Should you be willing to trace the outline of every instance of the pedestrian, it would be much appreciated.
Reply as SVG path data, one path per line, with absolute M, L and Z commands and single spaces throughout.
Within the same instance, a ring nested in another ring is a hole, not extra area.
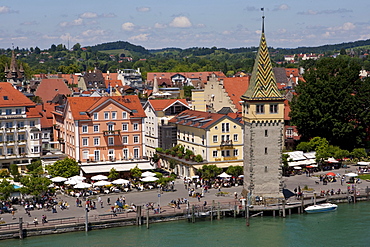
M 198 202 L 200 202 L 201 195 L 200 197 L 199 193 L 197 197 L 198 198 Z
M 204 201 L 203 207 L 204 205 L 204 208 L 207 204 L 207 201 Z
M 13 208 L 11 214 L 12 212 L 12 218 L 13 220 L 16 219 L 15 214 L 15 210 Z
M 107 205 L 110 205 L 110 198 L 108 196 L 107 201 Z
M 43 224 L 47 223 L 47 219 L 46 215 L 42 215 L 42 224 L 45 225 Z
M 36 216 L 33 221 L 33 222 L 35 226 L 35 228 L 38 224 L 38 220 Z
M 52 208 L 52 213 L 57 213 L 56 207 L 55 203 Z

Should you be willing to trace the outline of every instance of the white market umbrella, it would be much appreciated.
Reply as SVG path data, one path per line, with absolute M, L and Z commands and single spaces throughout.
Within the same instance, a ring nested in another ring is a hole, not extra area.
M 107 176 L 103 175 L 97 175 L 90 178 L 93 180 L 106 180 L 109 178 Z
M 355 173 L 350 172 L 352 173 L 348 173 L 344 175 L 346 176 L 351 177 L 356 177 L 359 175 Z
M 123 179 L 117 179 L 111 182 L 114 184 L 128 184 L 129 182 L 129 180 Z
M 110 182 L 106 181 L 102 181 L 104 180 L 100 181 L 99 181 L 93 184 L 94 188 L 96 186 L 106 186 L 112 184 Z
M 86 179 L 87 178 L 82 176 L 76 175 L 74 176 L 69 178 L 70 180 L 74 179 L 72 180 L 78 181 L 82 181 Z
M 195 175 L 190 178 L 195 179 L 199 178 L 199 176 L 197 175 Z
M 91 184 L 80 182 L 82 183 L 79 183 L 73 186 L 75 187 L 72 188 L 80 189 L 84 189 L 92 187 L 91 186 Z
M 244 178 L 244 175 L 240 175 L 237 177 L 241 178 Z
M 145 172 L 141 174 L 143 175 L 140 176 L 145 177 L 154 177 L 157 175 L 155 173 L 148 171 Z
M 56 177 L 49 179 L 53 182 L 63 182 L 67 180 L 67 178 L 61 177 Z
M 141 182 L 153 182 L 158 180 L 158 178 L 150 176 L 146 177 L 145 177 L 139 180 L 143 181 Z
M 225 172 L 224 172 L 217 177 L 225 178 L 229 178 L 233 176 L 230 175 Z
M 66 185 L 75 185 L 80 182 L 78 181 L 73 179 L 69 179 L 63 183 Z
M 295 166 L 294 169 L 301 170 L 302 168 L 303 167 Z

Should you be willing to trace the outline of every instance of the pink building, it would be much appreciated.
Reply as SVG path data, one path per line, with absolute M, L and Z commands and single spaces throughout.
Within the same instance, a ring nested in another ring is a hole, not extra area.
M 146 116 L 137 95 L 129 95 L 125 96 L 93 97 L 69 97 L 65 106 L 56 107 L 54 113 L 55 133 L 54 135 L 61 144 L 61 148 L 68 156 L 77 160 L 81 164 L 82 169 L 85 173 L 108 172 L 113 167 L 118 171 L 126 171 L 141 162 L 149 163 L 146 157 L 143 157 L 145 152 L 144 137 L 144 120 Z

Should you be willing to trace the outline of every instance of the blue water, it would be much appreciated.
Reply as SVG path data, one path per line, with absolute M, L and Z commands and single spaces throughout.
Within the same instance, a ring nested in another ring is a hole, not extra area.
M 247 227 L 243 218 L 227 218 L 213 221 L 205 220 L 200 220 L 195 223 L 190 223 L 186 221 L 181 221 L 151 224 L 149 230 L 144 226 L 132 226 L 90 231 L 89 233 L 80 232 L 27 238 L 23 240 L 6 240 L 0 241 L 0 246 L 51 246 L 55 247 L 62 246 L 87 246 L 91 247 L 100 246 L 169 246 L 173 247 L 182 246 L 297 246 L 370 246 L 370 201 L 354 204 L 339 204 L 338 210 L 333 212 L 314 214 L 291 215 L 285 218 L 265 216 L 250 218 L 250 227 Z

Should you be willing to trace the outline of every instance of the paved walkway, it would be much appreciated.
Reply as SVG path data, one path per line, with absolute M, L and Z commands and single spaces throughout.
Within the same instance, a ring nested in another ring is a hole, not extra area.
M 159 198 L 157 189 L 140 192 L 135 191 L 131 192 L 114 193 L 106 195 L 100 195 L 104 203 L 103 208 L 101 208 L 97 201 L 97 195 L 96 198 L 96 209 L 89 212 L 90 216 L 105 214 L 109 214 L 111 211 L 107 203 L 108 196 L 112 205 L 121 196 L 125 196 L 127 204 L 144 205 L 149 202 L 153 202 L 156 206 L 159 202 L 162 208 L 167 212 L 182 212 L 186 207 L 185 205 L 181 205 L 181 210 L 174 209 L 168 205 L 171 200 L 176 200 L 179 198 L 187 198 L 191 204 L 203 205 L 206 200 L 208 206 L 211 205 L 212 201 L 223 203 L 230 203 L 234 204 L 236 201 L 233 194 L 236 192 L 240 195 L 242 190 L 242 186 L 227 188 L 222 188 L 222 192 L 229 192 L 228 196 L 216 196 L 218 190 L 214 189 L 210 189 L 200 201 L 199 203 L 197 198 L 189 198 L 187 188 L 186 190 L 182 180 L 175 180 L 175 187 L 176 191 L 172 192 L 162 192 Z M 58 195 L 57 201 L 67 201 L 70 206 L 68 210 L 63 210 L 58 209 L 54 215 L 51 211 L 37 210 L 31 211 L 31 217 L 27 216 L 24 209 L 17 205 L 17 210 L 15 214 L 16 219 L 13 220 L 11 214 L 4 214 L 0 215 L 6 223 L 18 222 L 18 217 L 22 217 L 25 222 L 32 223 L 34 217 L 37 217 L 40 223 L 42 215 L 45 214 L 49 220 L 52 219 L 72 217 L 85 217 L 84 207 L 76 207 L 75 199 L 77 198 L 63 195 Z M 344 191 L 348 186 L 344 183 L 342 186 L 339 178 L 337 182 L 324 185 L 320 183 L 318 178 L 314 176 L 308 177 L 305 175 L 295 175 L 297 176 L 285 177 L 283 178 L 286 188 L 292 191 L 298 186 L 302 188 L 306 186 L 313 189 L 319 194 L 321 190 L 326 190 L 325 191 L 333 189 L 337 191 L 339 188 Z M 352 168 L 333 170 L 333 172 L 342 175 L 349 172 L 356 172 L 356 167 L 350 167 Z M 370 182 L 362 181 L 362 183 L 356 185 L 356 189 L 365 194 L 365 189 L 368 185 L 370 188 Z M 325 174 L 329 171 L 312 174 L 315 175 Z M 202 193 L 200 189 L 196 189 L 196 192 Z

